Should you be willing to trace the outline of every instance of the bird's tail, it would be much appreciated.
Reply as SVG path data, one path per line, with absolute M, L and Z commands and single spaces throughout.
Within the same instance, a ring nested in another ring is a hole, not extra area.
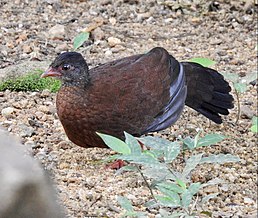
M 186 78 L 187 88 L 187 95 L 185 104 L 190 107 L 199 112 L 211 120 L 219 124 L 223 122 L 220 115 L 228 115 L 229 113 L 228 109 L 234 108 L 233 100 L 234 100 L 230 93 L 231 89 L 227 81 L 225 81 L 222 75 L 215 70 L 208 68 L 202 66 L 196 63 L 188 62 L 182 62 L 184 69 Z

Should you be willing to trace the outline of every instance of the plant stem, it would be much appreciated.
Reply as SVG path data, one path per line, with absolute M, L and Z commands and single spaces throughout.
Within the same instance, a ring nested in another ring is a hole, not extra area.
M 241 112 L 240 107 L 240 103 L 239 94 L 237 90 L 234 91 L 236 91 L 237 103 L 237 108 L 238 106 L 237 111 L 238 109 L 237 114 L 237 118 L 235 122 L 235 124 L 237 124 L 239 120 L 240 116 L 240 110 Z
M 151 188 L 148 182 L 147 181 L 146 177 L 144 175 L 141 171 L 139 167 L 136 165 L 136 167 L 138 171 L 142 177 L 146 185 L 150 191 L 152 197 L 155 201 L 156 203 L 157 201 Z

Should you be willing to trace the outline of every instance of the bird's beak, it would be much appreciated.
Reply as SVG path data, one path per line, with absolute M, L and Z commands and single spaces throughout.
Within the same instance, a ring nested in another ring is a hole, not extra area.
M 51 67 L 41 75 L 41 78 L 50 77 L 60 77 L 61 75 L 61 74 L 58 70 L 58 69 Z

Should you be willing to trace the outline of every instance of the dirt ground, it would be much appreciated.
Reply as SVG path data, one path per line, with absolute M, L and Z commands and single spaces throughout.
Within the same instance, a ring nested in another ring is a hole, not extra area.
M 95 0 L 89 1 L 77 0 L 0 0 L 0 68 L 6 69 L 29 60 L 37 62 L 53 60 L 58 53 L 72 49 L 72 40 L 82 30 L 86 28 L 91 31 L 90 39 L 79 49 L 91 67 L 104 62 L 136 53 L 143 53 L 156 46 L 162 46 L 179 60 L 186 60 L 195 57 L 206 57 L 214 60 L 218 63 L 213 67 L 222 72 L 231 72 L 244 76 L 257 70 L 257 40 L 256 23 L 257 5 L 252 1 L 237 0 L 233 1 L 221 0 L 214 2 L 210 1 L 180 0 L 176 1 L 156 0 Z M 6 91 L 0 93 L 0 110 L 9 107 L 13 108 L 13 113 L 6 116 L 0 114 L 0 125 L 12 133 L 20 136 L 24 145 L 50 174 L 58 191 L 58 195 L 68 217 L 120 217 L 121 211 L 115 196 L 122 195 L 131 200 L 136 210 L 146 212 L 148 217 L 159 217 L 159 208 L 148 210 L 143 204 L 150 198 L 150 194 L 141 177 L 133 172 L 116 176 L 114 170 L 106 170 L 103 163 L 98 162 L 112 153 L 109 149 L 83 149 L 69 142 L 57 117 L 55 105 L 55 94 L 47 92 L 14 92 Z M 218 145 L 203 149 L 204 153 L 229 153 L 241 157 L 241 162 L 232 164 L 216 165 L 203 165 L 194 172 L 196 180 L 204 182 L 214 178 L 224 179 L 226 183 L 203 190 L 199 195 L 204 196 L 215 191 L 221 194 L 204 206 L 203 210 L 211 211 L 214 217 L 257 217 L 257 158 L 256 135 L 250 131 L 251 119 L 257 111 L 257 85 L 248 85 L 248 91 L 241 95 L 242 114 L 238 124 L 235 124 L 237 107 L 232 110 L 229 116 L 225 117 L 223 125 L 216 125 L 187 107 L 181 118 L 174 126 L 158 134 L 172 140 L 189 135 L 195 135 L 198 128 L 202 128 L 205 133 L 219 133 L 230 137 Z M 197 213 L 203 209 L 198 208 Z

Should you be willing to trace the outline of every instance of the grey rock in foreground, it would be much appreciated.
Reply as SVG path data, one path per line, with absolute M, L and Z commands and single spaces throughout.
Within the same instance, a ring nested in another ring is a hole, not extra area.
M 60 206 L 57 204 L 57 200 L 55 196 L 55 192 L 48 178 L 38 164 L 30 156 L 26 155 L 21 146 L 14 137 L 9 136 L 4 131 L 0 129 L 0 218 L 19 218 L 23 217 L 30 218 L 61 218 L 65 217 Z

